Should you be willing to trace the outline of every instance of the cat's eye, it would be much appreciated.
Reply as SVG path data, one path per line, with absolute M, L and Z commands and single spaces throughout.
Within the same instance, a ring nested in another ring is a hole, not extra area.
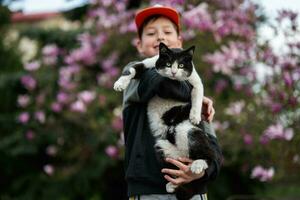
M 172 64 L 168 62 L 167 64 L 166 62 L 166 66 L 170 67 L 171 65 Z
M 179 68 L 183 68 L 184 66 L 184 64 L 179 64 Z

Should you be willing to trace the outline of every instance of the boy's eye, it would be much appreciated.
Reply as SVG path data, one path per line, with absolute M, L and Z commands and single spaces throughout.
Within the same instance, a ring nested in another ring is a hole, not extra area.
M 170 67 L 171 65 L 172 64 L 168 62 L 167 61 L 166 66 Z
M 179 64 L 179 68 L 183 68 L 184 66 L 184 64 Z
M 148 36 L 153 36 L 155 34 L 153 32 L 149 32 L 145 34 Z

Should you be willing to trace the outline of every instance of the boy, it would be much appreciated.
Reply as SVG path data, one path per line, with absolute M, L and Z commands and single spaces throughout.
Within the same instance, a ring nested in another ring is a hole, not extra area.
M 210 142 L 216 152 L 218 159 L 201 174 L 193 174 L 190 170 L 189 166 L 192 161 L 187 158 L 181 158 L 178 160 L 167 158 L 166 161 L 176 166 L 179 169 L 162 169 L 162 164 L 157 159 L 154 144 L 155 140 L 150 132 L 147 116 L 147 103 L 153 96 L 158 95 L 163 98 L 171 98 L 186 102 L 190 100 L 190 87 L 184 82 L 173 82 L 161 76 L 153 68 L 145 71 L 140 79 L 133 79 L 127 88 L 124 92 L 123 101 L 123 114 L 125 141 L 126 148 L 125 153 L 125 174 L 128 185 L 128 195 L 130 199 L 153 200 L 162 200 L 166 199 L 175 200 L 176 198 L 174 194 L 167 194 L 165 186 L 167 181 L 171 182 L 176 185 L 192 183 L 199 185 L 203 194 L 196 195 L 191 199 L 196 200 L 207 200 L 205 186 L 208 181 L 216 177 L 220 168 L 221 153 L 213 130 L 207 122 L 202 123 L 206 132 L 212 136 Z M 172 8 L 158 5 L 141 10 L 137 13 L 135 19 L 139 37 L 137 44 L 137 49 L 142 56 L 151 57 L 158 54 L 158 46 L 161 41 L 170 48 L 182 48 L 182 39 L 180 35 L 180 30 L 179 13 Z M 210 99 L 204 97 L 203 104 L 204 115 L 207 121 L 211 122 L 214 114 L 214 110 Z M 131 62 L 125 68 L 132 66 L 136 62 Z

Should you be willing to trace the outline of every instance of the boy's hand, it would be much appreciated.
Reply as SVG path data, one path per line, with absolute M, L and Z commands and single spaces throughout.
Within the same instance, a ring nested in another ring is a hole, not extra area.
M 178 186 L 179 185 L 188 183 L 192 181 L 200 178 L 204 176 L 205 172 L 204 170 L 199 174 L 197 174 L 193 173 L 190 169 L 190 167 L 193 161 L 191 159 L 187 158 L 180 158 L 177 160 L 170 158 L 166 158 L 166 161 L 178 167 L 178 169 L 169 169 L 165 168 L 160 172 L 168 174 L 164 176 L 165 179 L 173 184 Z
M 212 122 L 215 112 L 215 110 L 213 106 L 213 101 L 207 97 L 204 96 L 203 98 L 202 107 L 202 115 L 203 115 L 205 120 L 209 122 Z

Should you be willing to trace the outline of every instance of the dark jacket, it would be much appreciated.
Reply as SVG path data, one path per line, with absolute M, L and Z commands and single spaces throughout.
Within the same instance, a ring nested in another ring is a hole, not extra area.
M 159 75 L 154 68 L 150 69 L 147 69 L 139 80 L 132 79 L 127 89 L 124 91 L 123 102 L 123 117 L 125 141 L 125 177 L 128 184 L 128 196 L 147 194 L 167 194 L 165 186 L 167 182 L 164 178 L 161 172 L 163 164 L 157 160 L 157 155 L 154 148 L 155 140 L 150 131 L 147 115 L 147 103 L 153 96 L 157 95 L 163 98 L 170 98 L 185 102 L 190 101 L 191 85 L 186 82 L 180 82 L 168 79 Z M 208 181 L 214 179 L 220 171 L 221 153 L 214 131 L 209 123 L 203 122 L 200 124 L 210 136 L 210 143 L 215 151 L 217 158 L 209 167 L 203 177 L 192 182 L 199 184 L 202 193 L 206 193 L 206 185 Z M 127 67 L 131 66 L 134 62 L 127 64 Z

